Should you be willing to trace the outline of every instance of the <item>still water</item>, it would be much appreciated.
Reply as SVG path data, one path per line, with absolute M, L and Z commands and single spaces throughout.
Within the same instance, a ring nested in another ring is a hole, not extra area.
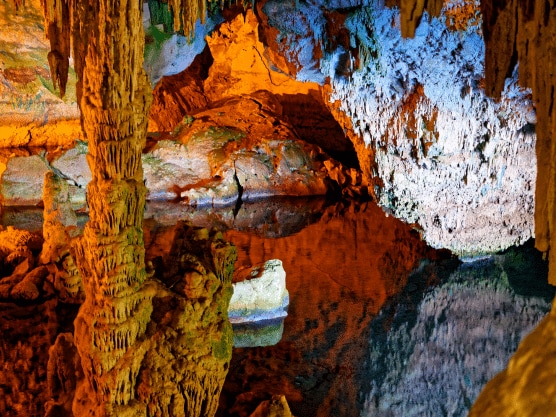
M 411 228 L 384 214 L 375 204 L 329 204 L 320 199 L 271 200 L 245 205 L 238 208 L 194 210 L 181 205 L 148 204 L 145 221 L 145 241 L 148 260 L 155 264 L 168 251 L 176 220 L 187 219 L 198 225 L 218 228 L 238 247 L 237 269 L 275 258 L 283 261 L 290 301 L 280 341 L 273 346 L 235 348 L 229 374 L 222 393 L 219 416 L 249 416 L 259 403 L 275 394 L 285 394 L 294 415 L 330 417 L 375 416 L 464 416 L 485 383 L 504 367 L 520 341 L 548 312 L 554 291 L 546 285 L 547 266 L 532 247 L 514 249 L 474 263 L 462 264 L 448 255 L 428 248 Z M 44 393 L 48 348 L 58 332 L 70 330 L 72 310 L 62 311 L 59 306 L 31 306 L 28 313 L 24 308 L 0 303 L 0 323 L 2 334 L 0 349 L 1 389 L 0 410 L 6 410 L 6 402 L 18 396 L 28 408 L 19 408 L 17 415 L 40 415 L 38 400 Z M 2 223 L 40 230 L 40 214 L 17 210 L 4 211 Z M 22 365 L 29 360 L 13 356 L 15 351 L 30 357 L 35 365 L 27 368 Z M 19 318 L 27 323 L 23 326 L 18 325 Z M 37 320 L 37 327 L 27 325 Z M 15 372 L 13 366 L 23 366 Z

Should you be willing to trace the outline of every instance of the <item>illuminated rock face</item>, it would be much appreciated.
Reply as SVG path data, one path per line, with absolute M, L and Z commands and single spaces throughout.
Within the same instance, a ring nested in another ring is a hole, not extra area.
M 462 256 L 493 252 L 523 242 L 533 236 L 534 224 L 535 155 L 534 112 L 528 93 L 518 87 L 516 76 L 507 80 L 503 96 L 499 102 L 487 97 L 482 87 L 484 74 L 483 62 L 484 46 L 478 23 L 478 3 L 467 1 L 465 5 L 475 9 L 475 13 L 470 13 L 465 26 L 458 31 L 451 27 L 451 17 L 462 5 L 448 2 L 439 19 L 423 17 L 413 39 L 404 39 L 400 30 L 398 11 L 377 6 L 360 10 L 348 18 L 345 23 L 354 39 L 358 39 L 360 67 L 348 76 L 339 75 L 338 51 L 330 58 L 337 74 L 332 75 L 330 98 L 347 117 L 344 123 L 355 143 L 363 171 L 373 185 L 375 194 L 380 204 L 397 217 L 420 227 L 424 239 L 433 246 L 447 248 Z M 360 30 L 367 27 L 367 35 Z
M 3 53 L 0 63 L 0 147 L 33 146 L 42 146 L 46 144 L 54 146 L 66 144 L 77 138 L 82 138 L 74 86 L 75 76 L 70 74 L 71 85 L 62 100 L 56 92 L 48 68 L 47 54 L 49 50 L 44 34 L 40 0 L 30 0 L 16 10 L 13 1 L 1 2 L 0 7 L 0 18 L 2 29 L 0 36 L 0 49 Z
M 160 141 L 144 156 L 145 178 L 151 200 L 180 198 L 192 205 L 201 206 L 205 205 L 224 206 L 240 201 L 247 201 L 269 196 L 284 195 L 294 196 L 323 195 L 328 191 L 326 167 L 320 161 L 330 159 L 320 148 L 301 141 L 289 124 L 282 120 L 280 105 L 271 93 L 260 92 L 252 95 L 222 100 L 218 106 L 186 117 L 174 130 L 173 141 Z

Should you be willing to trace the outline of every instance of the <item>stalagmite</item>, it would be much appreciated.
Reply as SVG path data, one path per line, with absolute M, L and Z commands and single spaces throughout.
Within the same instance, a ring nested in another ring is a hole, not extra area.
M 73 25 L 85 26 L 89 35 L 88 43 L 80 47 L 74 44 L 74 50 L 87 53 L 84 58 L 78 55 L 76 60 L 82 63 L 80 78 L 82 95 L 80 103 L 84 133 L 89 145 L 88 161 L 92 171 L 92 180 L 88 187 L 88 202 L 90 209 L 90 218 L 83 235 L 74 245 L 73 254 L 82 276 L 86 297 L 75 322 L 75 343 L 82 361 L 87 388 L 77 392 L 87 393 L 89 405 L 81 409 L 84 399 L 77 396 L 74 401 L 74 415 L 116 415 L 145 413 L 145 406 L 136 400 L 134 391 L 141 362 L 149 344 L 144 335 L 152 309 L 150 288 L 143 284 L 146 278 L 142 230 L 143 210 L 146 190 L 142 181 L 142 167 L 134 161 L 138 161 L 145 143 L 147 115 L 150 102 L 149 82 L 142 68 L 143 41 L 141 11 L 137 2 L 120 2 L 103 1 L 73 4 Z M 123 316 L 114 314 L 122 304 L 132 303 L 136 307 Z M 108 250 L 117 256 L 102 257 Z
M 67 181 L 48 171 L 45 176 L 43 191 L 44 214 L 43 231 L 44 242 L 40 256 L 40 262 L 44 264 L 53 263 L 56 271 L 54 281 L 54 285 L 60 299 L 66 302 L 83 302 L 84 292 L 81 277 L 70 252 L 70 240 L 77 232 L 77 218 L 71 206 Z

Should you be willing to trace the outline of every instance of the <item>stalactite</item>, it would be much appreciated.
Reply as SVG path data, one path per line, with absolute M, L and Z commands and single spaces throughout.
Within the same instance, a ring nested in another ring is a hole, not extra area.
M 41 0 L 43 6 L 45 18 L 45 30 L 51 45 L 51 50 L 48 55 L 48 59 L 53 85 L 55 89 L 59 87 L 62 98 L 65 93 L 68 78 L 70 49 L 70 12 L 68 0 Z
M 400 7 L 400 15 L 402 36 L 407 37 L 412 37 L 415 35 L 415 31 L 421 20 L 423 14 L 425 10 L 428 12 L 431 17 L 439 17 L 443 4 L 443 0 L 402 0 Z

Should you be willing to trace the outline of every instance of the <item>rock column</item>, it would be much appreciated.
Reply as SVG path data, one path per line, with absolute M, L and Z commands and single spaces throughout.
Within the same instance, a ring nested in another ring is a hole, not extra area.
M 144 284 L 146 277 L 142 224 L 146 193 L 141 162 L 141 153 L 145 145 L 148 110 L 151 102 L 150 85 L 143 69 L 144 36 L 142 27 L 141 2 L 129 0 L 89 0 L 73 6 L 73 32 L 86 34 L 88 42 L 77 49 L 76 67 L 80 73 L 80 104 L 84 134 L 89 144 L 88 162 L 92 173 L 92 180 L 88 186 L 88 199 L 90 218 L 83 235 L 74 245 L 73 253 L 82 277 L 86 296 L 75 322 L 75 342 L 81 358 L 85 379 L 74 400 L 74 415 L 106 416 L 143 415 L 147 412 L 144 404 L 135 399 L 136 380 L 148 343 L 144 335 L 152 310 L 152 293 Z

